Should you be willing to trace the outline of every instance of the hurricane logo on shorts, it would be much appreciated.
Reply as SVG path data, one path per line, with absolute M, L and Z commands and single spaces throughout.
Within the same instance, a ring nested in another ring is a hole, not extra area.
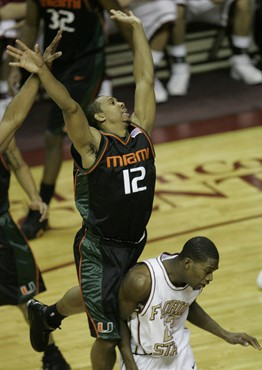
M 106 329 L 104 329 L 104 324 L 103 322 L 99 322 L 97 326 L 97 329 L 99 333 L 111 333 L 113 330 L 113 323 L 111 322 L 107 322 L 106 325 Z
M 30 294 L 35 292 L 36 291 L 36 287 L 34 282 L 32 281 L 31 281 L 26 285 L 24 285 L 20 287 L 20 290 L 23 295 L 30 295 Z

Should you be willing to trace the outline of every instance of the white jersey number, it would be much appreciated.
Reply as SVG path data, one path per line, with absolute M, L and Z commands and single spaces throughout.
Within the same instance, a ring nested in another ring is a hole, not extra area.
M 140 167 L 130 169 L 123 170 L 124 187 L 125 193 L 125 194 L 129 194 L 141 191 L 144 191 L 148 188 L 145 186 L 141 186 L 141 184 L 138 184 L 144 179 L 146 175 L 146 171 L 144 167 L 140 166 Z M 134 173 L 137 172 L 136 176 L 131 180 L 130 179 L 130 173 Z
M 48 9 L 47 12 L 51 14 L 49 28 L 55 30 L 62 29 L 63 31 L 70 32 L 74 32 L 75 28 L 68 26 L 74 21 L 75 17 L 74 13 L 64 10 L 60 10 L 56 11 L 55 9 Z

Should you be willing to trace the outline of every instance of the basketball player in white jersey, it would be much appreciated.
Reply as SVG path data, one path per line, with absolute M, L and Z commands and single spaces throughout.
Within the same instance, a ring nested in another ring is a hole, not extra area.
M 231 344 L 240 344 L 244 346 L 250 345 L 257 349 L 262 350 L 257 339 L 244 333 L 236 333 L 228 332 L 216 323 L 199 305 L 196 300 L 203 288 L 213 280 L 213 272 L 218 269 L 219 259 L 219 254 L 216 247 L 212 241 L 205 237 L 194 237 L 186 242 L 181 253 L 177 254 L 162 253 L 159 257 L 150 259 L 138 264 L 126 274 L 121 286 L 119 294 L 119 300 L 121 320 L 121 330 L 122 344 L 120 348 L 125 364 L 121 363 L 121 369 L 158 370 L 196 370 L 197 368 L 189 342 L 189 331 L 185 326 L 185 321 L 188 320 L 195 325 L 223 339 Z

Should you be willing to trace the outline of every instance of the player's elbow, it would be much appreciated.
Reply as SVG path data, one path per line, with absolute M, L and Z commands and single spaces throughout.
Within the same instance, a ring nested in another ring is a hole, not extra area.
M 12 118 L 9 120 L 8 120 L 10 125 L 12 125 L 12 126 L 15 130 L 19 128 L 22 124 L 24 121 L 26 117 L 22 112 L 17 112 L 19 113 L 14 114 Z
M 66 115 L 70 116 L 76 114 L 79 109 L 80 108 L 78 103 L 72 99 L 70 99 L 68 103 L 69 104 L 67 104 L 63 107 L 62 108 L 63 113 Z
M 143 80 L 145 84 L 147 84 L 148 87 L 153 89 L 154 87 L 154 74 L 149 72 L 146 72 L 143 77 Z

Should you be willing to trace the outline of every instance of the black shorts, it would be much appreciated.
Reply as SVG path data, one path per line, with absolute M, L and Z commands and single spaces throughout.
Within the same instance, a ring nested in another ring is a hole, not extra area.
M 74 245 L 75 260 L 77 268 L 79 281 L 86 310 L 88 317 L 91 334 L 94 337 L 101 338 L 105 340 L 121 340 L 119 329 L 118 293 L 123 276 L 135 265 L 143 250 L 146 242 L 146 231 L 144 237 L 139 243 L 127 243 L 111 241 L 88 235 L 84 226 L 76 235 Z
M 42 277 L 31 250 L 27 241 L 13 220 L 8 212 L 0 215 L 0 305 L 18 305 L 26 302 L 37 294 L 46 290 Z
M 104 50 L 102 49 L 95 53 L 84 57 L 69 65 L 62 66 L 58 64 L 57 68 L 52 71 L 55 76 L 68 90 L 72 98 L 78 102 L 82 107 L 83 109 L 96 98 L 99 91 L 104 74 L 105 68 L 105 61 Z M 47 130 L 55 134 L 63 134 L 64 122 L 62 112 L 56 104 L 52 100 L 48 121 Z

